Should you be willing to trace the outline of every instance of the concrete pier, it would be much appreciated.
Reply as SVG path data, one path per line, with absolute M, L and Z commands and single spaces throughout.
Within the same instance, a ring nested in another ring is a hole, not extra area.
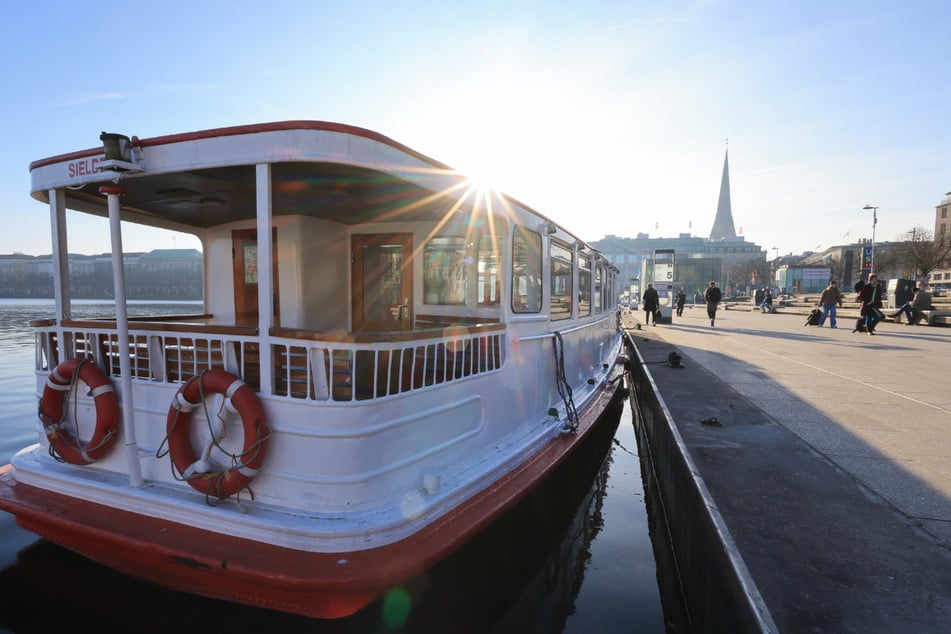
M 665 502 L 674 537 L 681 528 L 688 534 L 673 547 L 700 552 L 699 560 L 687 553 L 677 555 L 695 570 L 680 571 L 689 586 L 698 566 L 729 566 L 704 562 L 702 548 L 691 542 L 690 527 L 703 503 L 713 519 L 706 535 L 718 535 L 739 573 L 731 578 L 760 619 L 737 618 L 741 629 L 797 632 L 951 632 L 951 329 L 881 323 L 874 336 L 852 332 L 854 318 L 839 319 L 838 329 L 805 327 L 803 315 L 720 310 L 714 328 L 700 305 L 667 325 L 637 328 L 637 312 L 623 320 L 640 358 L 635 360 L 660 398 L 655 414 L 644 414 L 642 424 L 651 426 L 656 461 L 677 443 L 687 459 L 668 483 Z M 692 608 L 694 631 L 714 631 L 718 624 L 702 622 L 703 606 Z M 694 479 L 703 495 L 686 495 L 676 480 L 681 476 Z M 682 369 L 667 364 L 671 351 L 682 356 Z M 688 595 L 711 589 L 684 588 Z M 666 411 L 666 424 L 657 413 Z

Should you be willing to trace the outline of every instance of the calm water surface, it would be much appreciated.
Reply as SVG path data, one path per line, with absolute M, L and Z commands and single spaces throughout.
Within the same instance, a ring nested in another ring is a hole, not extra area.
M 441 632 L 598 633 L 664 632 L 664 619 L 657 585 L 656 566 L 648 532 L 643 487 L 629 405 L 625 403 L 584 447 L 540 489 L 441 565 L 405 584 L 412 606 L 405 618 L 393 617 L 385 602 L 375 603 L 347 620 L 319 621 L 177 593 L 118 574 L 19 529 L 10 515 L 0 511 L 0 594 L 4 599 L 0 615 L 0 630 L 15 632 L 58 631 L 84 624 L 99 632 L 164 632 L 220 630 L 235 632 Z M 17 450 L 37 441 L 37 399 L 34 375 L 34 338 L 29 320 L 55 316 L 51 301 L 0 300 L 0 464 L 6 464 Z M 198 313 L 198 304 L 132 303 L 129 315 Z M 112 306 L 100 302 L 75 303 L 72 310 L 75 317 L 115 315 Z

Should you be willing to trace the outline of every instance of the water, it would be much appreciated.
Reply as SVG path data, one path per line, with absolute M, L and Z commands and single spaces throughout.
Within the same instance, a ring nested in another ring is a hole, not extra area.
M 84 624 L 100 632 L 152 632 L 221 630 L 233 632 L 425 632 L 566 633 L 664 632 L 664 623 L 630 407 L 625 403 L 603 421 L 599 430 L 570 461 L 532 495 L 440 565 L 404 585 L 412 604 L 407 618 L 394 620 L 382 602 L 373 604 L 352 617 L 336 621 L 320 621 L 178 593 L 118 574 L 17 528 L 11 515 L 0 512 L 0 593 L 5 607 L 0 612 L 0 628 L 13 632 L 58 631 Z M 37 439 L 33 333 L 28 321 L 54 316 L 51 301 L 0 300 L 0 464 L 6 464 L 14 453 Z M 129 315 L 198 313 L 197 304 L 132 303 Z M 74 317 L 114 315 L 111 305 L 100 302 L 75 302 Z

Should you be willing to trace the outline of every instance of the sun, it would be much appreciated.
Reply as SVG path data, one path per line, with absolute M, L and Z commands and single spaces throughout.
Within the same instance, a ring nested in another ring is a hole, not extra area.
M 497 158 L 494 162 L 491 156 L 480 156 L 477 154 L 471 156 L 465 167 L 459 170 L 459 174 L 465 178 L 469 187 L 480 193 L 487 193 L 493 191 L 500 191 L 500 182 L 503 176 L 499 173 L 499 169 Z

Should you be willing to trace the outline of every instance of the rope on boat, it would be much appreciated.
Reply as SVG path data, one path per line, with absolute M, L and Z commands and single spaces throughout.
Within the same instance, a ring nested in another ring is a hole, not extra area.
M 576 408 L 573 399 L 572 389 L 566 377 L 564 366 L 564 344 L 561 332 L 555 331 L 553 335 L 556 375 L 556 386 L 565 406 L 567 421 L 565 427 L 565 431 L 574 433 L 577 429 L 578 425 L 578 417 Z
M 253 463 L 258 457 L 266 440 L 271 436 L 269 431 L 265 434 L 258 434 L 259 438 L 246 450 L 239 454 L 233 454 L 221 446 L 213 425 L 213 419 L 208 409 L 202 379 L 208 370 L 203 370 L 200 374 L 189 379 L 176 396 L 173 405 L 175 412 L 173 421 L 165 437 L 156 452 L 156 458 L 164 458 L 167 454 L 170 460 L 172 475 L 176 480 L 186 482 L 195 479 L 206 479 L 212 481 L 205 493 L 206 503 L 210 506 L 219 506 L 228 496 L 223 494 L 222 485 L 226 476 L 231 471 L 248 472 L 257 470 L 247 468 L 248 464 Z M 199 405 L 179 397 L 192 381 L 198 381 L 200 403 L 204 413 L 212 445 L 231 459 L 231 468 L 212 471 L 196 471 L 186 475 L 187 470 L 180 474 L 170 454 L 168 440 L 178 423 L 180 412 L 189 412 Z M 243 507 L 240 497 L 242 491 L 247 490 L 252 502 L 256 499 L 254 493 L 249 484 L 235 494 L 235 503 L 242 512 L 250 511 L 250 505 Z M 225 394 L 225 399 L 215 416 L 221 423 L 223 429 L 226 424 L 221 412 L 226 408 L 236 413 L 238 412 L 230 405 L 230 394 Z
M 116 430 L 111 428 L 99 442 L 93 445 L 84 445 L 79 439 L 78 416 L 78 388 L 80 371 L 84 365 L 91 362 L 89 359 L 82 359 L 73 370 L 68 385 L 54 385 L 54 389 L 67 392 L 64 399 L 66 404 L 59 420 L 54 422 L 43 410 L 43 398 L 38 399 L 38 416 L 42 423 L 49 439 L 48 450 L 49 456 L 59 462 L 64 463 L 69 462 L 56 452 L 54 440 L 60 437 L 58 432 L 62 430 L 68 432 L 61 437 L 66 444 L 80 453 L 88 464 L 95 461 L 89 456 L 90 452 L 94 452 L 111 442 Z M 72 401 L 73 415 L 72 424 L 68 420 L 70 398 Z M 95 390 L 91 390 L 89 395 L 96 397 Z

